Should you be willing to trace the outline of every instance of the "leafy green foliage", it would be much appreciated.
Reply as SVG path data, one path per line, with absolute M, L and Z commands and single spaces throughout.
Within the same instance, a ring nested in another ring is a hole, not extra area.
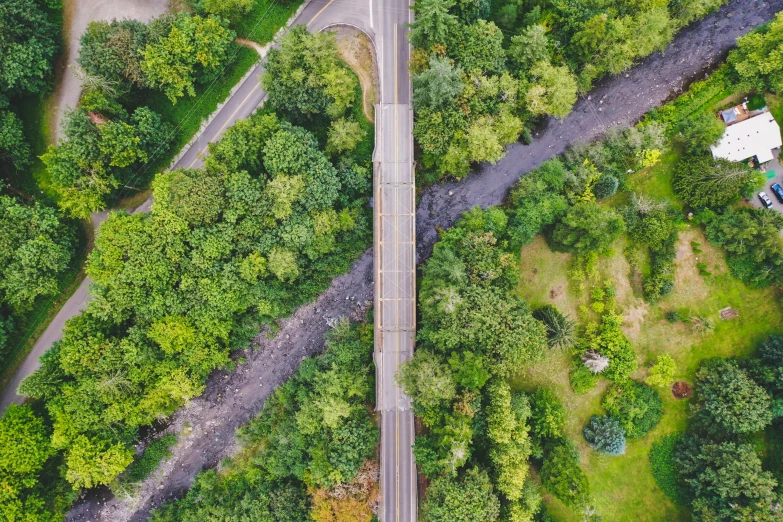
M 562 438 L 566 419 L 566 411 L 559 399 L 549 388 L 539 388 L 530 396 L 531 404 L 531 429 L 533 434 L 540 439 L 555 439 Z
M 722 121 L 717 118 L 712 114 L 706 113 L 700 113 L 685 121 L 681 122 L 678 128 L 678 134 L 674 137 L 685 149 L 686 153 L 692 156 L 702 155 L 706 155 L 710 153 L 710 146 L 716 145 L 719 142 L 725 131 L 725 126 Z
M 338 272 L 344 270 L 366 244 L 364 194 L 341 188 L 341 175 L 318 146 L 316 138 L 304 129 L 280 122 L 271 114 L 258 114 L 248 123 L 230 130 L 203 171 L 175 171 L 158 176 L 154 184 L 154 206 L 150 215 L 113 213 L 102 226 L 86 270 L 94 282 L 94 297 L 85 313 L 68 322 L 62 339 L 52 351 L 52 359 L 22 385 L 28 394 L 43 399 L 54 421 L 53 444 L 67 453 L 68 478 L 80 486 L 109 483 L 130 462 L 126 447 L 134 438 L 139 427 L 171 413 L 186 400 L 200 394 L 209 372 L 227 363 L 230 344 L 238 340 L 240 320 L 251 324 L 276 318 L 319 293 Z M 364 448 L 372 427 L 360 416 L 351 416 L 339 403 L 321 412 L 314 397 L 307 412 L 308 427 L 323 424 L 335 430 L 334 438 L 356 442 L 357 451 Z M 344 450 L 328 465 L 310 471 L 319 483 L 356 472 L 357 459 Z M 357 393 L 364 389 L 360 381 L 352 380 Z
M 674 359 L 668 353 L 663 353 L 658 356 L 655 363 L 650 369 L 646 382 L 648 385 L 661 388 L 668 388 L 673 382 L 676 369 Z
M 552 244 L 556 249 L 577 254 L 585 254 L 589 252 L 599 252 L 608 249 L 625 230 L 625 226 L 622 217 L 612 210 L 598 206 L 595 202 L 577 203 L 567 211 L 560 222 L 556 224 L 552 234 Z
M 340 323 L 328 334 L 326 351 L 323 355 L 305 359 L 293 377 L 277 389 L 267 401 L 261 413 L 238 431 L 239 440 L 251 458 L 236 457 L 225 472 L 219 474 L 212 470 L 201 473 L 186 496 L 166 506 L 154 514 L 152 521 L 187 522 L 218 518 L 222 520 L 263 520 L 293 522 L 309 519 L 308 488 L 346 485 L 356 478 L 362 464 L 371 457 L 378 442 L 378 431 L 366 406 L 373 396 L 372 331 L 371 325 L 351 325 L 345 321 Z
M 38 2 L 30 0 L 4 0 L 0 6 L 0 92 L 7 94 L 20 94 L 29 93 L 42 94 L 50 88 L 50 82 L 55 56 L 59 48 L 59 29 L 51 22 Z
M 654 442 L 650 450 L 649 458 L 652 474 L 658 486 L 664 493 L 668 497 L 676 504 L 685 504 L 685 500 L 678 470 L 675 460 L 676 449 L 682 438 L 682 434 L 674 433 L 665 436 Z
M 314 34 L 307 32 L 306 27 L 300 25 L 291 29 L 282 40 L 280 48 L 271 50 L 267 56 L 266 72 L 262 79 L 262 83 L 269 96 L 269 100 L 280 112 L 296 121 L 301 121 L 325 114 L 334 119 L 339 118 L 354 103 L 356 79 L 338 60 L 334 34 L 330 32 L 325 32 Z
M 155 471 L 160 463 L 171 455 L 170 447 L 177 443 L 177 434 L 167 434 L 149 443 L 144 449 L 143 453 L 130 464 L 125 472 L 120 477 L 120 481 L 124 483 L 134 483 L 142 481 Z
M 604 416 L 600 416 L 593 415 L 588 424 L 584 429 L 583 434 L 588 444 L 596 451 L 603 454 L 615 456 L 623 454 L 626 448 L 625 431 L 618 420 L 609 415 Z
M 482 1 L 478 0 L 419 0 L 414 5 L 415 17 L 409 34 L 414 48 L 411 64 L 414 75 L 415 137 L 421 149 L 426 181 L 432 181 L 447 176 L 463 177 L 468 173 L 472 162 L 496 161 L 504 155 L 504 147 L 524 135 L 536 120 L 546 116 L 562 118 L 569 114 L 580 92 L 587 92 L 596 81 L 607 74 L 617 74 L 629 68 L 638 59 L 665 48 L 676 30 L 718 8 L 725 0 L 675 0 L 669 3 L 611 1 L 589 6 L 582 2 L 519 2 L 515 0 Z M 596 196 L 608 198 L 626 167 L 618 173 L 607 173 L 601 179 Z
M 173 104 L 184 95 L 195 96 L 194 85 L 196 81 L 203 81 L 211 77 L 217 72 L 220 65 L 226 60 L 229 46 L 234 38 L 234 33 L 227 29 L 220 18 L 195 16 L 184 14 L 174 18 L 167 34 L 155 35 L 147 41 L 140 65 L 151 87 L 162 89 Z
M 696 374 L 694 390 L 695 396 L 692 407 L 694 412 L 694 422 L 699 430 L 716 438 L 751 433 L 762 430 L 772 421 L 770 398 L 767 392 L 750 378 L 746 372 L 731 361 L 722 359 L 713 359 L 703 362 Z
M 686 492 L 694 513 L 694 520 L 704 521 L 713 520 L 747 520 L 772 521 L 777 518 L 775 506 L 779 500 L 775 490 L 777 483 L 769 472 L 762 470 L 761 461 L 751 445 L 743 443 L 727 442 L 714 443 L 689 436 L 677 444 L 675 462 L 686 488 Z
M 556 442 L 546 456 L 541 469 L 540 477 L 545 488 L 568 506 L 575 507 L 582 507 L 588 502 L 590 493 L 588 479 L 579 464 L 579 456 L 576 449 L 570 441 L 563 439 Z
M 457 478 L 447 477 L 440 477 L 431 483 L 426 497 L 421 506 L 421 517 L 424 522 L 489 522 L 497 520 L 500 514 L 500 502 L 493 489 L 492 485 L 486 472 L 477 468 L 470 468 Z
M 779 233 L 783 226 L 783 216 L 776 212 L 763 209 L 742 208 L 737 210 L 728 209 L 720 215 L 705 215 L 707 237 L 712 244 L 723 247 L 727 252 L 728 265 L 733 274 L 751 287 L 763 287 L 783 280 L 783 240 Z
M 738 39 L 736 48 L 729 53 L 728 62 L 739 77 L 742 86 L 748 89 L 755 89 L 761 92 L 768 90 L 779 93 L 783 88 L 783 61 L 775 51 L 783 40 L 783 16 L 779 12 L 775 19 L 767 26 L 760 30 L 751 32 Z
M 658 424 L 663 412 L 663 406 L 661 398 L 654 389 L 644 384 L 628 379 L 613 384 L 607 391 L 602 399 L 601 404 L 610 416 L 617 420 L 623 428 L 628 439 L 638 438 L 644 435 Z
M 145 87 L 149 85 L 148 77 L 142 68 L 143 51 L 149 41 L 171 29 L 171 17 L 162 17 L 153 22 L 149 26 L 134 20 L 95 21 L 90 23 L 81 38 L 78 62 L 84 72 L 89 84 L 99 86 L 98 92 L 126 90 L 132 86 Z
M 710 157 L 688 157 L 682 159 L 675 169 L 673 187 L 678 196 L 688 205 L 694 208 L 708 207 L 713 208 L 722 207 L 738 199 L 742 196 L 749 196 L 763 181 L 761 176 L 758 172 L 743 164 Z
M 151 153 L 159 147 L 165 146 L 164 135 L 170 131 L 170 127 L 161 121 L 160 116 L 143 106 L 135 111 L 130 118 L 118 117 L 113 120 L 107 120 L 101 116 L 83 109 L 78 109 L 68 113 L 64 122 L 64 138 L 58 146 L 52 145 L 42 159 L 52 177 L 53 184 L 60 195 L 59 206 L 75 217 L 87 218 L 94 212 L 104 209 L 108 198 L 120 185 L 133 179 L 136 167 L 148 160 Z
M 4 163 L 10 163 L 17 171 L 28 166 L 31 160 L 30 155 L 30 148 L 25 139 L 23 126 L 22 122 L 16 114 L 9 110 L 0 110 L 0 165 Z M 0 109 L 3 109 L 2 99 L 0 99 Z
M 601 318 L 600 322 L 592 322 L 587 325 L 581 348 L 582 353 L 590 349 L 609 358 L 609 367 L 600 374 L 613 381 L 621 381 L 627 378 L 637 367 L 636 355 L 630 342 L 622 331 L 622 316 L 618 315 L 609 309 Z

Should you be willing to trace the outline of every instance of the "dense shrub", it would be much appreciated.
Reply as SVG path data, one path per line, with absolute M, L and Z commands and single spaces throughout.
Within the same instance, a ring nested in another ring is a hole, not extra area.
M 600 416 L 593 415 L 588 424 L 583 430 L 583 434 L 588 444 L 599 453 L 616 456 L 624 453 L 626 448 L 625 431 L 618 420 L 610 416 Z
M 421 518 L 427 522 L 490 522 L 498 519 L 500 512 L 500 501 L 494 492 L 492 484 L 487 473 L 479 468 L 471 468 L 457 477 L 442 476 L 433 481 L 428 489 L 427 494 L 421 506 Z
M 619 181 L 615 176 L 608 174 L 603 174 L 598 180 L 593 188 L 593 193 L 597 199 L 604 199 L 614 195 L 617 191 L 619 185 Z
M 610 309 L 601 316 L 600 322 L 590 322 L 585 329 L 585 335 L 580 345 L 581 353 L 591 350 L 609 358 L 609 365 L 600 375 L 614 381 L 621 381 L 627 378 L 637 367 L 637 360 L 636 355 L 630 342 L 621 329 L 622 323 L 622 317 Z
M 542 483 L 547 490 L 567 505 L 578 508 L 584 506 L 589 498 L 589 485 L 587 477 L 581 468 L 579 462 L 579 455 L 571 442 L 562 438 L 552 446 L 547 453 L 543 462 L 540 475 Z
M 676 369 L 674 359 L 668 354 L 665 353 L 658 356 L 655 363 L 650 369 L 646 382 L 651 386 L 664 388 L 669 387 L 674 380 L 674 375 Z M 673 323 L 677 321 L 669 321 Z
M 562 438 L 566 419 L 566 411 L 558 397 L 551 389 L 540 387 L 530 396 L 531 408 L 531 415 L 530 420 L 532 433 L 540 439 L 549 438 Z
M 573 368 L 569 374 L 569 379 L 570 385 L 573 391 L 578 394 L 584 394 L 594 388 L 600 375 L 594 373 L 584 366 L 584 365 L 580 359 L 575 359 Z
M 593 202 L 586 203 L 579 203 L 568 209 L 562 219 L 554 227 L 551 238 L 553 247 L 557 250 L 578 254 L 585 254 L 589 252 L 601 252 L 607 250 L 626 229 L 622 217 L 612 210 L 600 206 Z
M 602 405 L 610 416 L 616 419 L 623 428 L 628 439 L 641 437 L 657 425 L 663 412 L 663 405 L 659 394 L 652 388 L 644 384 L 628 379 L 613 384 L 607 391 L 602 399 Z
M 678 444 L 682 438 L 682 435 L 677 433 L 667 435 L 655 441 L 652 446 L 649 455 L 652 474 L 658 486 L 664 493 L 668 497 L 676 504 L 685 504 L 685 499 L 682 489 L 683 487 L 675 460 L 675 452 Z

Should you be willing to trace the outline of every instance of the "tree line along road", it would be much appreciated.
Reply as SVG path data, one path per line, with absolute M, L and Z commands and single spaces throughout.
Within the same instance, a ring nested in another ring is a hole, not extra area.
M 552 120 L 530 146 L 513 145 L 504 159 L 491 166 L 485 166 L 461 182 L 423 189 L 417 212 L 417 262 L 426 258 L 437 238 L 436 226 L 447 227 L 464 211 L 475 205 L 487 206 L 501 203 L 509 187 L 525 172 L 561 152 L 570 144 L 593 139 L 611 127 L 628 125 L 716 65 L 740 36 L 759 24 L 769 20 L 783 7 L 783 1 L 734 0 L 716 13 L 682 31 L 664 53 L 652 56 L 627 73 L 604 81 L 586 98 L 579 101 L 570 116 L 561 121 Z M 109 520 L 145 520 L 151 507 L 184 491 L 201 469 L 215 465 L 231 452 L 235 429 L 257 414 L 268 394 L 294 371 L 301 356 L 318 352 L 323 346 L 323 335 L 328 328 L 326 318 L 350 314 L 357 304 L 366 301 L 372 296 L 372 252 L 368 251 L 347 274 L 339 277 L 315 303 L 302 307 L 291 317 L 281 322 L 281 330 L 275 339 L 257 338 L 258 349 L 248 352 L 247 362 L 233 373 L 218 372 L 209 380 L 206 393 L 175 415 L 170 428 L 173 432 L 188 423 L 194 430 L 166 463 L 162 481 L 143 485 L 146 492 L 140 499 L 139 507 L 125 511 L 125 517 L 116 517 L 121 507 L 117 501 L 102 502 L 100 498 L 82 505 L 72 513 L 72 519 Z

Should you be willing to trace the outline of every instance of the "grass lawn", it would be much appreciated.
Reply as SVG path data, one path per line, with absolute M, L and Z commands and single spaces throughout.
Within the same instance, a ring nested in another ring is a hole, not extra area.
M 650 304 L 643 300 L 638 282 L 632 282 L 631 269 L 619 242 L 612 257 L 599 260 L 601 280 L 611 279 L 615 288 L 618 310 L 625 317 L 624 330 L 636 349 L 640 368 L 633 377 L 642 380 L 646 374 L 646 367 L 659 353 L 670 353 L 677 363 L 677 379 L 691 382 L 700 361 L 711 356 L 748 356 L 767 335 L 777 331 L 769 325 L 783 325 L 783 312 L 772 289 L 752 290 L 729 274 L 722 252 L 708 245 L 699 227 L 689 226 L 681 232 L 677 246 L 675 290 L 658 303 Z M 570 354 L 556 351 L 515 379 L 514 384 L 518 389 L 531 390 L 538 386 L 549 386 L 560 397 L 569 413 L 566 428 L 567 435 L 579 448 L 584 469 L 590 480 L 592 503 L 608 521 L 671 521 L 688 520 L 687 511 L 671 503 L 657 487 L 651 474 L 648 453 L 653 442 L 665 434 L 685 429 L 688 402 L 675 400 L 668 390 L 660 390 L 664 403 L 664 414 L 660 424 L 643 438 L 630 441 L 625 455 L 617 457 L 600 456 L 587 446 L 580 432 L 592 414 L 602 413 L 599 401 L 609 381 L 601 380 L 596 388 L 584 395 L 577 395 L 570 388 L 568 378 L 571 362 Z M 588 290 L 570 282 L 567 274 L 572 256 L 551 251 L 540 236 L 521 250 L 521 294 L 534 308 L 550 302 L 577 319 L 580 305 L 589 302 Z M 685 317 L 700 315 L 714 323 L 714 330 L 705 334 L 696 333 L 688 322 L 670 323 L 664 317 L 669 310 L 678 310 Z M 554 519 L 560 521 L 576 521 L 582 518 L 550 496 L 546 496 L 547 505 Z M 664 194 L 663 185 L 643 173 L 633 182 Z M 718 311 L 728 305 L 739 311 L 739 318 L 722 322 Z M 705 263 L 712 274 L 703 278 L 695 265 Z M 693 241 L 699 244 L 700 253 L 694 253 Z

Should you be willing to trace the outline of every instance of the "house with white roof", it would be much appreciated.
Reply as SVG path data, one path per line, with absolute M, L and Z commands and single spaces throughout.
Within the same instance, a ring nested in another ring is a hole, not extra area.
M 719 143 L 711 147 L 712 154 L 716 158 L 721 158 L 738 162 L 754 158 L 758 164 L 763 164 L 773 159 L 773 149 L 778 149 L 783 145 L 780 128 L 771 114 L 766 111 L 727 126 Z

